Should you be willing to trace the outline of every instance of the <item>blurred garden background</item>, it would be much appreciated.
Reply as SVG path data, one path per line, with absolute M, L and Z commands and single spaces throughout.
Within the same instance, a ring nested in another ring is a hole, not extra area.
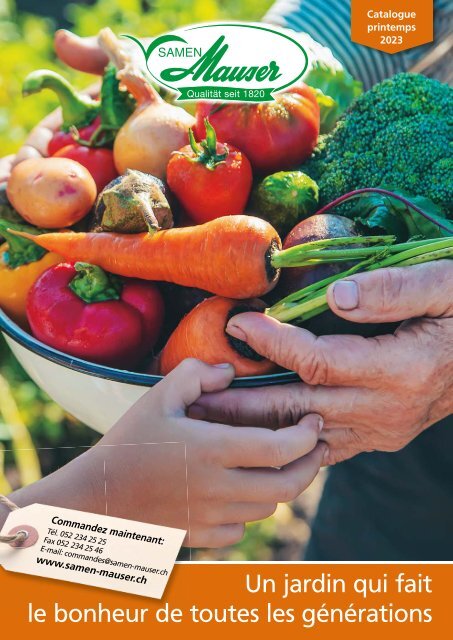
M 118 33 L 126 32 L 139 36 L 150 36 L 189 23 L 221 19 L 259 20 L 271 4 L 271 0 L 86 0 L 78 3 L 48 0 L 0 0 L 0 43 L 1 49 L 0 94 L 0 151 L 2 155 L 14 153 L 25 139 L 27 133 L 39 120 L 56 106 L 52 93 L 46 92 L 25 100 L 21 96 L 21 84 L 24 77 L 34 69 L 47 68 L 61 72 L 80 89 L 91 83 L 91 78 L 63 67 L 56 59 L 53 48 L 53 33 L 58 28 L 68 28 L 81 35 L 94 35 L 106 24 Z M 77 454 L 77 446 L 94 444 L 100 435 L 76 421 L 48 398 L 27 376 L 11 355 L 0 336 L 0 493 L 6 493 L 53 471 Z M 258 560 L 299 560 L 309 534 L 309 524 L 318 500 L 322 479 L 318 479 L 307 493 L 291 505 L 281 505 L 273 518 L 249 526 L 243 542 L 232 549 L 217 551 L 198 551 L 192 554 L 193 559 Z

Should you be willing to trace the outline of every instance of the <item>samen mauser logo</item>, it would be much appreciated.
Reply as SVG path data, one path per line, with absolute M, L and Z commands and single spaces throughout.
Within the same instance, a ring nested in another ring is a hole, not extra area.
M 261 25 L 240 22 L 224 24 L 212 23 L 191 26 L 155 38 L 146 49 L 137 38 L 129 35 L 124 36 L 134 41 L 142 50 L 148 70 L 157 83 L 177 93 L 177 100 L 213 100 L 255 102 L 272 101 L 274 93 L 294 84 L 305 72 L 308 62 L 307 54 L 302 46 L 285 32 Z

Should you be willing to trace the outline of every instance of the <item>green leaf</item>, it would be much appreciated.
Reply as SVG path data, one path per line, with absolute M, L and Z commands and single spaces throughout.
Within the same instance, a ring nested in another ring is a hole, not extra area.
M 5 182 L 0 185 L 0 219 L 5 220 L 12 223 L 23 223 L 24 221 L 22 217 L 15 211 L 8 199 L 6 191 L 7 183 Z
M 320 108 L 320 133 L 325 134 L 333 129 L 337 121 L 340 114 L 340 108 L 337 102 L 330 96 L 326 95 L 319 89 L 314 89 L 316 95 L 316 99 Z
M 403 242 L 411 238 L 429 239 L 453 236 L 453 223 L 447 219 L 445 215 L 439 207 L 429 199 L 422 196 L 413 196 L 402 191 L 395 190 L 385 186 L 396 194 L 404 197 L 424 212 L 430 220 L 400 201 L 383 194 L 364 194 L 358 198 L 352 209 L 348 212 L 347 216 L 355 221 L 357 226 L 367 233 L 371 230 L 375 233 L 388 233 L 396 236 L 398 242 Z M 436 222 L 447 228 L 440 228 Z
M 362 92 L 362 83 L 354 79 L 350 73 L 342 68 L 337 68 L 330 66 L 325 61 L 315 61 L 312 68 L 304 78 L 304 82 L 311 87 L 320 91 L 326 97 L 330 97 L 335 104 L 331 103 L 330 107 L 321 95 L 317 95 L 317 99 L 320 104 L 321 110 L 321 120 L 324 116 L 324 129 L 320 131 L 325 134 L 332 129 L 338 118 Z M 325 112 L 323 117 L 323 109 Z
M 388 204 L 390 199 L 377 194 L 370 194 L 369 196 L 358 199 L 354 207 L 348 212 L 347 217 L 353 219 L 361 233 L 378 233 L 384 232 L 396 236 L 398 242 L 405 241 L 408 237 L 407 227 L 401 216 L 395 214 L 394 208 Z
M 113 140 L 115 134 L 122 126 L 130 116 L 135 109 L 136 103 L 132 96 L 127 92 L 119 89 L 120 83 L 116 76 L 117 70 L 113 64 L 109 64 L 104 73 L 101 90 L 101 104 L 100 113 L 102 125 L 110 134 Z

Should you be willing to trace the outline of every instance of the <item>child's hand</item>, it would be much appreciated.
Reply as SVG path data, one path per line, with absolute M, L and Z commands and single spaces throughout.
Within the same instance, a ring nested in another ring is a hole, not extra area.
M 278 503 L 292 500 L 305 490 L 317 474 L 327 448 L 326 443 L 318 443 L 320 417 L 312 414 L 303 418 L 299 424 L 274 431 L 262 428 L 235 427 L 191 419 L 186 416 L 187 410 L 201 395 L 225 389 L 232 382 L 235 373 L 230 365 L 210 366 L 195 360 L 186 360 L 139 400 L 98 444 L 51 475 L 12 494 L 11 499 L 20 506 L 36 503 L 47 504 L 181 528 L 190 530 L 185 542 L 187 546 L 220 547 L 238 542 L 242 538 L 245 522 L 266 518 L 274 512 Z M 0 510 L 0 524 L 6 519 L 7 511 L 3 506 Z
M 243 536 L 245 522 L 266 518 L 274 512 L 278 503 L 294 499 L 309 485 L 318 472 L 326 449 L 324 444 L 317 444 L 321 419 L 316 415 L 305 416 L 297 425 L 275 431 L 259 428 L 229 426 L 189 419 L 185 412 L 202 394 L 226 389 L 235 375 L 230 365 L 210 366 L 195 360 L 186 360 L 137 402 L 90 453 L 91 462 L 98 470 L 98 481 L 105 459 L 106 465 L 106 495 L 109 515 L 113 515 L 187 529 L 191 528 L 184 544 L 195 547 L 220 547 L 238 542 Z M 98 486 L 99 512 L 105 511 L 104 492 Z

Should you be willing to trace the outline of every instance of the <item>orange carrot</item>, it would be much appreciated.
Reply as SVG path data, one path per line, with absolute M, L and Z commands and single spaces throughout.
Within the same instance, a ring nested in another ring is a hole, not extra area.
M 241 377 L 267 374 L 275 370 L 277 366 L 268 360 L 264 359 L 255 352 L 245 343 L 226 334 L 225 329 L 229 319 L 237 313 L 248 311 L 259 311 L 264 310 L 265 304 L 259 300 L 252 300 L 239 302 L 216 296 L 207 299 L 200 303 L 183 318 L 168 340 L 159 357 L 159 373 L 164 376 L 173 369 L 183 360 L 190 357 L 199 359 L 209 364 L 230 363 L 235 367 L 236 376 Z
M 280 249 L 281 241 L 275 229 L 264 220 L 246 215 L 233 215 L 218 218 L 201 225 L 160 231 L 152 235 L 147 233 L 130 235 L 113 233 L 51 233 L 28 237 L 44 248 L 64 256 L 66 260 L 92 263 L 111 273 L 127 277 L 170 282 L 185 286 L 198 288 L 226 297 L 242 299 L 265 294 L 276 285 L 280 272 L 271 265 L 272 254 Z

